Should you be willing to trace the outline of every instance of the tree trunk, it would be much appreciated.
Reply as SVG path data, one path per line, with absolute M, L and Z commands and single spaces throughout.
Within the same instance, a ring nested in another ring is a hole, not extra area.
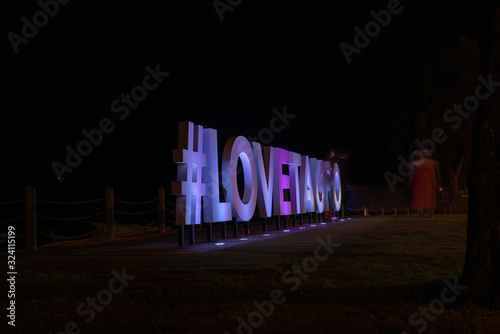
M 458 204 L 460 196 L 460 194 L 459 179 L 461 171 L 460 170 L 456 170 L 450 166 L 446 166 L 446 179 L 447 183 L 449 186 L 449 200 L 451 205 L 452 203 L 453 208 L 458 208 Z
M 459 180 L 458 175 L 454 172 L 452 171 L 448 173 L 448 178 L 450 186 L 450 192 L 449 196 L 450 202 L 453 206 L 453 207 L 457 207 L 457 205 L 459 197 Z
M 500 86 L 496 85 L 495 90 L 476 112 L 472 140 L 473 150 L 471 167 L 468 178 L 469 200 L 469 210 L 467 232 L 467 248 L 462 278 L 467 286 L 467 295 L 482 298 L 492 297 L 491 292 L 500 292 Z M 486 79 L 491 75 L 494 82 L 500 82 L 500 7 L 496 1 L 486 1 L 483 8 L 488 15 L 484 17 L 491 22 L 482 47 L 484 54 L 482 77 Z M 492 16 L 494 21 L 490 20 Z

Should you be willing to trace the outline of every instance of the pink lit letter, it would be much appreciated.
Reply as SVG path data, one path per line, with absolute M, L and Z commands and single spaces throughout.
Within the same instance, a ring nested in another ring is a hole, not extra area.
M 261 144 L 253 141 L 252 145 L 257 167 L 258 185 L 258 199 L 259 213 L 261 217 L 272 217 L 272 201 L 274 173 L 274 147 L 264 147 L 264 152 L 262 151 Z
M 255 158 L 250 144 L 246 138 L 242 136 L 232 137 L 227 141 L 223 151 L 222 168 L 222 178 L 223 186 L 226 191 L 226 201 L 231 202 L 232 206 L 232 215 L 239 221 L 249 221 L 252 217 L 255 210 L 257 198 L 257 172 L 255 162 Z M 241 162 L 243 167 L 244 185 L 243 198 L 240 198 L 237 180 L 237 166 L 238 158 Z

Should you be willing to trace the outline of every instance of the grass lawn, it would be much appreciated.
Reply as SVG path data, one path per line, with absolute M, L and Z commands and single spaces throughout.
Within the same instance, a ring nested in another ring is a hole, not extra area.
M 401 215 L 358 218 L 341 223 L 331 223 L 283 236 L 205 252 L 189 252 L 190 245 L 182 249 L 161 247 L 158 235 L 111 242 L 83 242 L 40 247 L 36 252 L 17 251 L 16 312 L 16 326 L 13 332 L 5 316 L 0 325 L 0 333 L 108 333 L 384 333 L 499 333 L 500 311 L 473 304 L 452 302 L 454 280 L 461 272 L 466 248 L 466 215 L 438 215 L 433 219 L 421 219 Z M 331 244 L 323 248 L 317 238 Z M 249 238 L 259 232 L 257 225 Z M 269 230 L 276 233 L 274 226 L 270 225 Z

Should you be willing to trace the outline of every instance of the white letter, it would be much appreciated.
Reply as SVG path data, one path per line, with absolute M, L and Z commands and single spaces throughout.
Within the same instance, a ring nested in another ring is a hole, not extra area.
M 335 163 L 334 166 L 334 198 L 335 210 L 340 212 L 342 196 L 341 187 L 341 179 L 339 167 L 337 163 Z
M 257 199 L 257 173 L 254 156 L 251 145 L 246 138 L 242 136 L 232 137 L 226 142 L 224 149 L 222 162 L 223 182 L 223 186 L 226 191 L 226 201 L 232 202 L 232 211 L 233 217 L 236 217 L 238 221 L 249 221 L 252 217 L 254 213 Z M 237 165 L 238 159 L 241 161 L 244 175 L 244 187 L 243 198 L 240 198 L 237 181 Z
M 273 193 L 274 211 L 273 209 L 275 215 L 291 215 L 291 205 L 290 201 L 285 201 L 284 194 L 284 190 L 290 189 L 290 179 L 289 175 L 283 174 L 283 165 L 289 165 L 290 161 L 290 156 L 289 151 L 279 148 L 275 148 L 275 163 L 274 170 L 275 174 L 274 181 L 274 195 Z
M 216 222 L 231 221 L 231 203 L 221 203 L 219 200 L 219 180 L 218 163 L 217 140 L 217 131 L 213 129 L 203 129 L 204 153 L 206 156 L 206 167 L 203 171 L 203 181 L 206 188 L 206 192 L 203 198 L 204 202 L 204 222 Z
M 323 188 L 321 174 L 322 160 L 318 160 L 315 158 L 311 158 L 310 161 L 311 169 L 311 173 L 313 184 L 313 188 L 316 204 L 316 213 L 322 213 L 324 209 L 324 197 L 322 193 Z
M 186 225 L 201 224 L 201 199 L 205 194 L 205 186 L 202 182 L 202 169 L 206 164 L 206 157 L 203 153 L 203 127 L 198 125 L 194 128 L 193 122 L 179 122 L 179 132 L 178 149 L 173 150 L 173 162 L 177 164 L 177 181 L 172 181 L 172 195 L 178 195 L 176 199 L 176 225 Z
M 312 184 L 310 167 L 309 158 L 308 156 L 302 156 L 302 165 L 300 173 L 300 181 L 301 203 L 301 212 L 303 213 L 310 212 L 314 212 L 314 200 L 312 188 Z
M 297 153 L 291 152 L 290 153 L 289 175 L 290 181 L 290 194 L 291 208 L 292 214 L 298 214 L 302 213 L 301 209 L 300 200 L 300 194 L 299 171 L 299 166 L 301 166 L 301 155 Z
M 264 147 L 264 151 L 262 153 L 261 144 L 253 141 L 253 150 L 256 161 L 258 180 L 258 200 L 259 212 L 261 217 L 272 217 L 272 200 L 274 173 L 274 147 Z

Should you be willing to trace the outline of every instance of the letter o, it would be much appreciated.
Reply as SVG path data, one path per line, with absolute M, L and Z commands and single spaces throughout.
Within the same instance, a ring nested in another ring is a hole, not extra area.
M 369 21 L 365 26 L 365 31 L 367 35 L 371 37 L 375 37 L 380 33 L 381 29 L 380 25 L 375 21 Z M 373 31 L 369 28 L 374 26 L 375 30 L 376 31 Z
M 258 138 L 261 143 L 263 144 L 267 144 L 271 142 L 273 140 L 274 136 L 273 131 L 272 131 L 268 128 L 262 128 L 259 132 L 258 134 Z M 265 133 L 267 138 L 264 138 L 264 135 Z
M 82 156 L 87 156 L 91 154 L 93 149 L 93 148 L 92 144 L 89 141 L 83 140 L 77 144 L 77 152 Z M 87 147 L 85 150 L 84 147 Z
M 337 163 L 335 163 L 334 166 L 333 177 L 334 181 L 334 185 L 333 189 L 334 199 L 335 211 L 340 211 L 341 205 L 342 195 L 341 186 L 341 182 L 340 171 Z
M 101 289 L 97 294 L 97 301 L 101 304 L 105 306 L 109 304 L 110 304 L 113 299 L 112 293 L 109 290 L 105 289 Z M 105 299 L 102 297 L 106 296 L 106 298 Z
M 257 198 L 257 172 L 253 150 L 248 140 L 242 136 L 232 137 L 226 142 L 223 153 L 222 164 L 222 180 L 223 186 L 226 191 L 226 201 L 232 203 L 232 215 L 240 221 L 249 221 L 253 216 L 255 210 Z M 240 198 L 237 180 L 237 165 L 238 159 L 242 162 L 244 178 L 244 189 L 242 198 Z
M 255 328 L 260 326 L 262 325 L 264 320 L 263 316 L 260 312 L 256 311 L 252 311 L 248 316 L 248 322 L 251 326 Z M 258 320 L 256 321 L 254 321 L 255 316 Z
M 132 87 L 131 94 L 132 98 L 137 102 L 141 102 L 145 100 L 147 96 L 147 91 L 143 87 L 138 85 L 133 88 Z
M 38 27 L 43 27 L 47 24 L 49 19 L 47 14 L 46 13 L 42 11 L 37 11 L 33 16 L 33 23 Z M 38 18 L 40 17 L 42 18 L 42 22 L 39 22 Z
M 305 272 L 310 273 L 311 273 L 317 270 L 318 264 L 318 262 L 312 257 L 308 257 L 304 259 L 302 263 L 302 268 Z M 312 267 L 307 266 L 309 265 L 307 264 L 312 263 Z
M 472 112 L 477 110 L 479 106 L 479 99 L 472 95 L 465 98 L 463 104 L 466 110 L 471 111 L 473 111 Z M 471 103 L 472 101 L 472 105 Z
M 429 305 L 429 310 L 436 315 L 439 315 L 443 313 L 445 309 L 445 306 L 443 302 L 439 299 L 435 299 L 431 301 Z M 436 304 L 438 307 L 437 309 L 435 306 Z

